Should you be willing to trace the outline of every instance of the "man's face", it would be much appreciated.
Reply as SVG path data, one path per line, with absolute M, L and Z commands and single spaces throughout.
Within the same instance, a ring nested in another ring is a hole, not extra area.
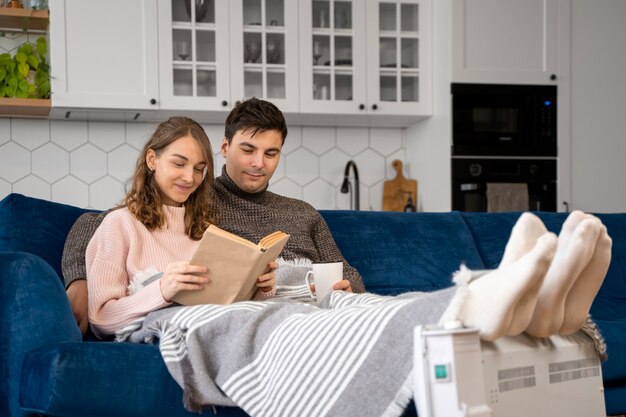
M 251 129 L 237 131 L 229 145 L 225 137 L 222 143 L 221 152 L 226 161 L 226 171 L 229 177 L 243 190 L 250 193 L 255 193 L 261 191 L 265 188 L 276 169 L 279 162 L 282 139 L 280 131 L 273 130 L 258 132 L 252 137 Z

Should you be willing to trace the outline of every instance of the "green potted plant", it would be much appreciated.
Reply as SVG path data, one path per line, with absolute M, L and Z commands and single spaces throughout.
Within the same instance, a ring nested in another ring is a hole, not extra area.
M 0 97 L 33 98 L 41 98 L 46 99 L 50 97 L 50 87 L 49 66 L 46 59 L 47 49 L 47 42 L 45 37 L 41 37 L 36 40 L 35 46 L 29 43 L 25 43 L 19 47 L 14 56 L 12 56 L 8 53 L 0 54 Z

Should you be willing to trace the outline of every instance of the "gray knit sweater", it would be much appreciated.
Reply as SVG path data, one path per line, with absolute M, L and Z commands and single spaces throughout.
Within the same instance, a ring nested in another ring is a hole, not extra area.
M 364 292 L 365 288 L 357 271 L 346 262 L 339 250 L 323 218 L 312 206 L 303 201 L 278 195 L 266 190 L 256 193 L 248 193 L 242 190 L 231 180 L 223 168 L 223 173 L 215 181 L 215 193 L 214 200 L 217 224 L 222 228 L 257 243 L 263 237 L 277 230 L 283 231 L 291 235 L 281 255 L 284 259 L 308 258 L 314 263 L 337 262 L 342 261 L 344 265 L 344 278 L 350 280 L 353 292 Z M 66 239 L 62 262 L 62 270 L 66 287 L 76 279 L 86 279 L 85 262 L 85 250 L 91 238 L 107 212 L 98 214 L 90 213 L 82 215 L 73 226 Z

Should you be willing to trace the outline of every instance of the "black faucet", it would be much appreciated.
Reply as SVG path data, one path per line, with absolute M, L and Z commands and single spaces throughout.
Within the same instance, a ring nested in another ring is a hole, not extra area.
M 349 180 L 349 171 L 352 166 L 354 176 L 355 185 L 354 188 L 354 209 L 359 211 L 359 179 L 357 167 L 354 161 L 350 160 L 345 167 L 344 178 L 340 191 L 343 193 L 349 193 L 352 189 L 351 183 Z M 350 209 L 353 209 L 353 203 L 351 198 L 350 205 Z

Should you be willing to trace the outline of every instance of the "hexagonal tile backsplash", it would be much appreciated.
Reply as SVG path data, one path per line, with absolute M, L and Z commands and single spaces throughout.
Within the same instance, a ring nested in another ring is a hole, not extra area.
M 156 123 L 129 123 L 83 122 L 13 119 L 0 119 L 0 199 L 13 192 L 63 203 L 98 209 L 105 209 L 119 202 L 124 194 L 125 181 L 132 173 L 133 166 L 142 146 L 156 127 Z M 406 142 L 403 129 L 348 128 L 289 126 L 289 134 L 284 145 L 280 164 L 270 187 L 271 191 L 290 197 L 303 199 L 318 209 L 347 209 L 351 207 L 349 195 L 340 193 L 346 163 L 352 159 L 357 163 L 360 179 L 360 205 L 362 210 L 380 210 L 382 206 L 382 192 L 384 180 L 395 174 L 390 164 L 393 159 L 406 160 Z M 204 125 L 212 143 L 215 156 L 215 175 L 221 174 L 223 160 L 219 153 L 223 125 Z

